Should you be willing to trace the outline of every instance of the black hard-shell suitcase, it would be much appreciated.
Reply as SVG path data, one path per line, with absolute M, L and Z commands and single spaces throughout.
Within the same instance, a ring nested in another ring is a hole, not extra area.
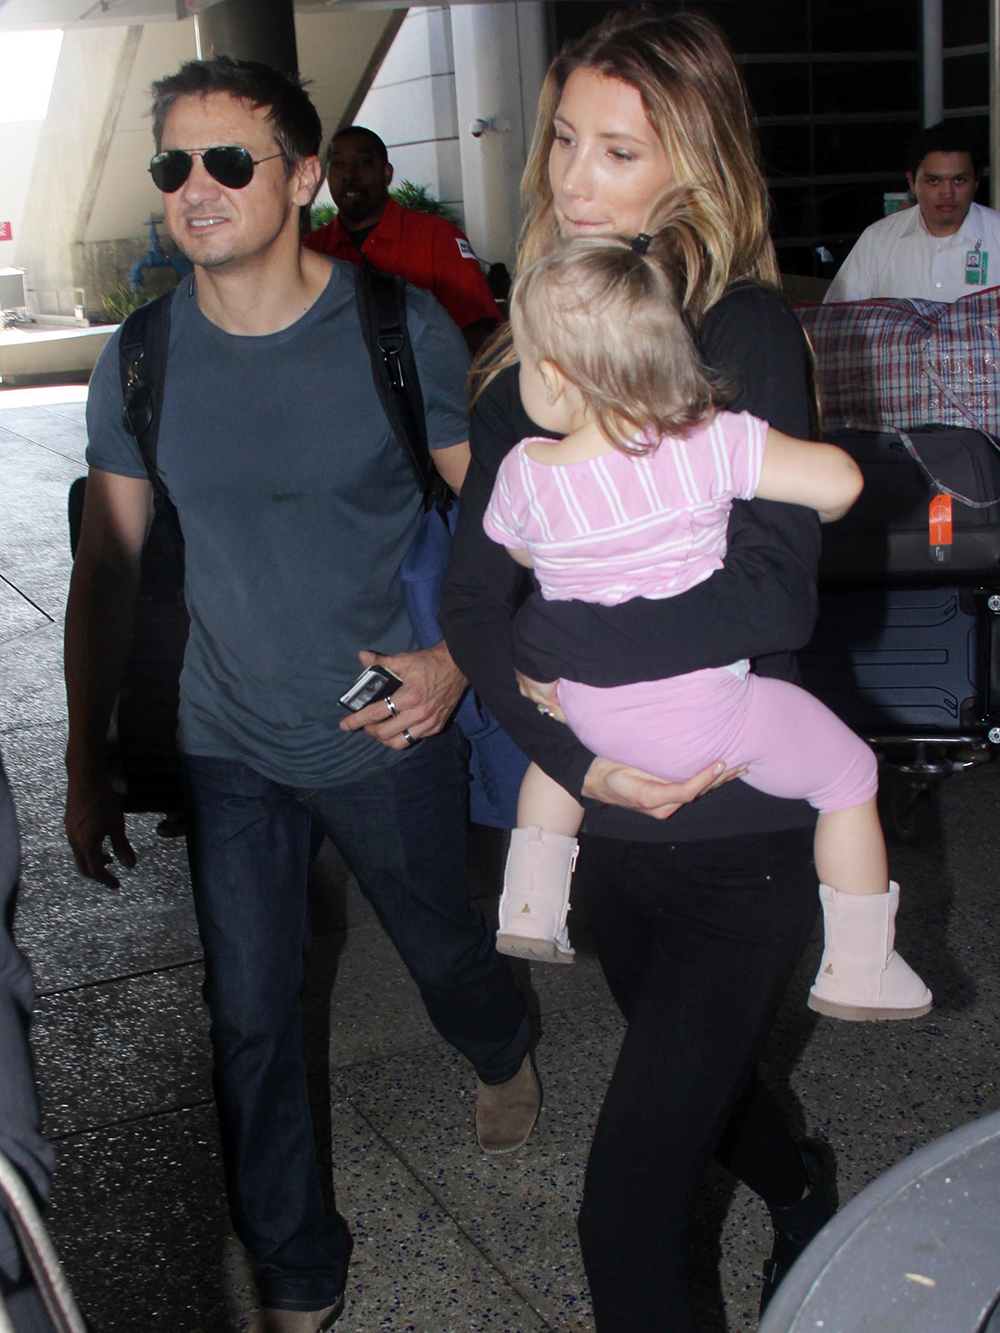
M 804 684 L 854 729 L 875 742 L 920 736 L 926 739 L 981 741 L 1000 720 L 1000 578 L 993 588 L 948 586 L 873 588 L 827 588 L 821 594 L 819 619 L 811 642 L 798 656 Z
M 931 787 L 948 775 L 993 759 L 1000 742 L 1000 578 L 991 584 L 870 587 L 827 587 L 821 590 L 819 619 L 811 642 L 799 655 L 804 684 L 872 745 L 881 762 L 880 807 L 886 826 L 901 840 L 916 843 L 929 823 Z
M 864 473 L 865 491 L 846 517 L 824 530 L 821 581 L 826 584 L 964 583 L 986 580 L 1000 576 L 1000 448 L 991 438 L 974 430 L 931 425 L 905 433 L 917 457 L 912 456 L 901 433 L 840 430 L 828 432 L 826 439 L 851 453 Z M 931 503 L 942 489 L 952 492 L 950 534 L 931 522 Z

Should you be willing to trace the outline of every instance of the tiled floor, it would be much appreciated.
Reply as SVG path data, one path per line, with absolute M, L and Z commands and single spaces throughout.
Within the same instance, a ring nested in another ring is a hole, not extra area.
M 83 468 L 83 389 L 0 391 L 0 743 L 19 807 L 25 851 L 18 938 L 33 960 L 39 992 L 35 1046 L 48 1131 L 59 1151 L 50 1226 L 80 1300 L 99 1333 L 235 1333 L 253 1303 L 247 1273 L 226 1219 L 210 1089 L 206 1021 L 199 994 L 201 966 L 181 843 L 157 839 L 151 817 L 133 821 L 139 866 L 112 892 L 77 877 L 61 829 L 64 706 L 60 667 L 61 622 L 68 572 L 65 490 Z M 580 1333 L 593 1329 L 573 1226 L 589 1137 L 622 1029 L 587 942 L 585 923 L 573 918 L 578 966 L 521 970 L 538 1014 L 545 1109 L 527 1149 L 508 1159 L 485 1159 L 473 1144 L 473 1077 L 429 1027 L 412 985 L 334 852 L 325 848 L 313 883 L 317 939 L 307 994 L 307 1022 L 317 1133 L 323 1161 L 334 1165 L 338 1201 L 355 1237 L 343 1333 L 466 1333 L 494 1329 Z M 937 992 L 935 1012 L 919 1023 L 859 1025 L 816 1019 L 803 1005 L 819 946 L 814 939 L 788 995 L 767 1054 L 767 1069 L 799 1127 L 828 1141 L 836 1154 L 841 1202 L 918 1146 L 997 1107 L 1000 1019 L 997 764 L 946 781 L 920 846 L 892 848 L 893 873 L 904 885 L 900 946 Z M 763 1207 L 718 1173 L 705 1184 L 692 1237 L 692 1276 L 706 1333 L 752 1329 L 767 1234 Z M 480 833 L 473 845 L 472 889 L 488 911 L 498 888 L 499 850 L 494 836 Z

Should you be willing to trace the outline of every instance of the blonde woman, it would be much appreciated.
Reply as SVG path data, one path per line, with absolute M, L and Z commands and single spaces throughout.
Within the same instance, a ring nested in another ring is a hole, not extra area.
M 599 687 L 631 684 L 752 658 L 759 676 L 795 679 L 791 651 L 809 639 L 814 616 L 820 522 L 812 510 L 756 499 L 733 504 L 724 569 L 679 597 L 653 602 L 638 598 L 614 607 L 543 601 L 534 593 L 510 623 L 524 595 L 523 573 L 481 525 L 500 461 L 520 439 L 541 433 L 521 406 L 513 353 L 509 346 L 477 399 L 472 418 L 472 452 L 441 622 L 454 657 L 523 750 L 588 810 L 574 892 L 583 901 L 605 975 L 627 1021 L 626 1035 L 600 1116 L 587 1168 L 579 1231 L 599 1333 L 693 1333 L 684 1277 L 684 1239 L 692 1202 L 713 1154 L 766 1200 L 776 1232 L 762 1303 L 832 1212 L 817 1150 L 793 1142 L 775 1103 L 753 1073 L 762 1043 L 815 916 L 818 885 L 812 861 L 813 811 L 806 804 L 773 798 L 738 781 L 719 786 L 721 762 L 682 784 L 665 783 L 591 752 L 519 693 L 513 666 L 540 683 L 563 677 Z M 704 273 L 686 301 L 706 364 L 731 390 L 727 408 L 750 412 L 797 439 L 811 436 L 806 349 L 796 318 L 772 288 L 778 274 L 767 230 L 768 207 L 745 90 L 723 37 L 709 19 L 687 13 L 664 18 L 649 9 L 615 14 L 559 54 L 547 75 L 524 190 L 528 207 L 521 266 L 567 237 L 641 234 L 660 200 L 675 185 L 695 185 L 703 202 Z

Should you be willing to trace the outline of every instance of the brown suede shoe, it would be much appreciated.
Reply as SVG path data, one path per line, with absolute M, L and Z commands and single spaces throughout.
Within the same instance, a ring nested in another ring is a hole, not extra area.
M 539 1113 L 541 1097 L 539 1083 L 532 1067 L 530 1054 L 525 1056 L 519 1071 L 509 1080 L 498 1085 L 488 1085 L 477 1079 L 476 1131 L 479 1144 L 486 1154 L 497 1155 L 513 1152 L 527 1141 Z
M 344 1297 L 342 1294 L 335 1304 L 327 1308 L 311 1311 L 300 1311 L 263 1307 L 251 1321 L 249 1333 L 321 1333 L 332 1328 L 344 1308 Z

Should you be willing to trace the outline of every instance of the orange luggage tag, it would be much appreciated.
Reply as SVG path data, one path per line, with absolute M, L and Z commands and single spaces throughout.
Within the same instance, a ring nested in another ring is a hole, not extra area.
M 931 561 L 936 564 L 944 563 L 950 560 L 953 540 L 952 515 L 952 496 L 948 493 L 938 493 L 931 497 L 929 508 L 929 552 Z

